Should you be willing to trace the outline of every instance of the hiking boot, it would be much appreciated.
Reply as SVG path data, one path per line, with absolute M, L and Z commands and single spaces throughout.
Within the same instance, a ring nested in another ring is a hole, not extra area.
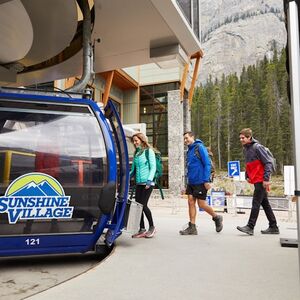
M 132 238 L 144 238 L 146 233 L 146 229 L 142 228 L 144 229 L 140 229 L 139 232 L 135 233 L 137 234 L 132 235 Z
M 277 227 L 270 227 L 265 230 L 261 230 L 261 233 L 264 234 L 279 234 L 280 232 L 279 233 L 279 228 Z
M 218 215 L 214 217 L 213 220 L 215 223 L 216 228 L 216 232 L 221 232 L 223 228 L 223 216 L 219 215 Z
M 188 224 L 188 227 L 183 230 L 181 230 L 178 232 L 182 235 L 197 235 L 198 233 L 196 227 L 196 225 L 191 223 L 190 221 Z
M 156 230 L 154 226 L 150 226 L 149 229 L 145 234 L 145 238 L 152 238 L 156 232 Z
M 237 225 L 237 229 L 240 231 L 249 235 L 253 235 L 253 229 L 247 225 L 242 227 L 238 226 Z

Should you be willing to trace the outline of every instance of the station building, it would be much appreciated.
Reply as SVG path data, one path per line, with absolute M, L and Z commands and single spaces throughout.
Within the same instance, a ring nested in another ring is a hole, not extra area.
M 190 129 L 190 105 L 202 55 L 200 40 L 200 0 L 172 0 L 168 1 L 154 0 L 96 0 L 88 2 L 94 14 L 92 37 L 94 58 L 94 80 L 88 84 L 93 98 L 104 106 L 110 98 L 113 101 L 121 117 L 123 124 L 138 128 L 141 123 L 146 125 L 146 133 L 150 143 L 162 153 L 164 165 L 163 187 L 173 194 L 179 194 L 184 184 L 184 156 L 183 133 Z M 23 46 L 25 55 L 18 63 L 24 66 L 24 69 L 16 74 L 14 83 L 6 85 L 59 89 L 64 90 L 79 80 L 82 72 L 82 49 L 78 49 L 78 30 L 83 18 L 80 12 L 80 1 L 72 1 L 67 5 L 62 1 L 56 0 L 57 4 L 45 4 L 39 13 L 40 23 L 45 19 L 45 24 L 37 24 L 33 21 L 38 7 L 32 8 L 29 2 L 25 8 L 30 18 L 33 35 L 31 48 L 25 49 L 29 39 L 28 34 Z M 56 37 L 51 31 L 51 14 L 58 14 L 55 29 L 64 28 L 64 31 L 56 31 Z M 48 35 L 48 39 L 38 48 L 35 42 L 35 36 Z M 6 73 L 0 68 L 0 85 L 3 85 Z M 17 61 L 13 58 L 6 58 L 8 64 L 10 60 Z M 5 13 L 4 7 L 2 3 L 1 10 Z

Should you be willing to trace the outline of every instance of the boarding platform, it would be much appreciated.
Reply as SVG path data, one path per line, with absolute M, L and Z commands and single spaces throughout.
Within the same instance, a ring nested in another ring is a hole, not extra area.
M 262 235 L 259 230 L 267 228 L 267 221 L 262 211 L 253 236 L 248 236 L 236 230 L 236 226 L 246 224 L 249 214 L 248 210 L 244 215 L 238 215 L 223 213 L 224 221 L 224 229 L 220 234 L 216 233 L 214 225 L 209 216 L 203 212 L 198 214 L 197 222 L 198 236 L 181 236 L 177 233 L 187 221 L 187 209 L 183 206 L 177 207 L 176 212 L 164 202 L 152 208 L 157 233 L 153 239 L 132 239 L 129 235 L 124 233 L 115 243 L 115 248 L 109 257 L 90 270 L 71 279 L 26 299 L 35 300 L 70 299 L 74 300 L 79 299 L 135 300 L 140 299 L 145 300 L 184 299 L 188 300 L 205 299 L 225 299 L 262 300 L 266 299 L 279 300 L 283 299 L 300 300 L 299 288 L 298 249 L 292 248 L 285 248 L 280 246 L 280 237 L 297 237 L 296 223 L 287 221 L 284 212 L 275 211 L 280 228 L 280 235 Z

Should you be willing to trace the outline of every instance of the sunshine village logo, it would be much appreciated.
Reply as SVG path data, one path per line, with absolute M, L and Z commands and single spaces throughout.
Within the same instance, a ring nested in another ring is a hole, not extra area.
M 8 187 L 4 197 L 0 197 L 0 213 L 7 213 L 9 223 L 14 224 L 19 220 L 50 219 L 61 219 L 72 218 L 73 211 L 74 207 L 69 206 L 70 202 L 70 196 L 66 196 L 62 187 L 56 179 L 44 173 L 29 173 L 15 179 Z

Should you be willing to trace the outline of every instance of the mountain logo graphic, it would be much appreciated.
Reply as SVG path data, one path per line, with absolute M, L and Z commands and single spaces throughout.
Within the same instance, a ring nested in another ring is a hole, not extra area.
M 38 184 L 37 184 L 34 182 L 33 181 L 28 184 L 12 194 L 9 195 L 11 196 L 33 196 L 31 195 L 38 196 L 59 196 L 58 192 L 45 180 Z
M 61 196 L 65 195 L 64 191 L 60 183 L 56 179 L 49 175 L 42 173 L 33 172 L 35 173 L 29 173 L 19 177 L 12 182 L 9 186 L 6 191 L 5 196 L 9 197 L 10 196 L 16 197 L 17 196 Z
M 32 172 L 19 177 L 10 184 L 7 189 L 4 196 L 0 197 L 0 214 L 5 212 L 8 216 L 8 220 L 9 224 L 15 224 L 19 220 L 35 220 L 68 219 L 72 219 L 74 207 L 70 205 L 71 196 L 66 196 L 62 186 L 55 178 L 43 173 Z

